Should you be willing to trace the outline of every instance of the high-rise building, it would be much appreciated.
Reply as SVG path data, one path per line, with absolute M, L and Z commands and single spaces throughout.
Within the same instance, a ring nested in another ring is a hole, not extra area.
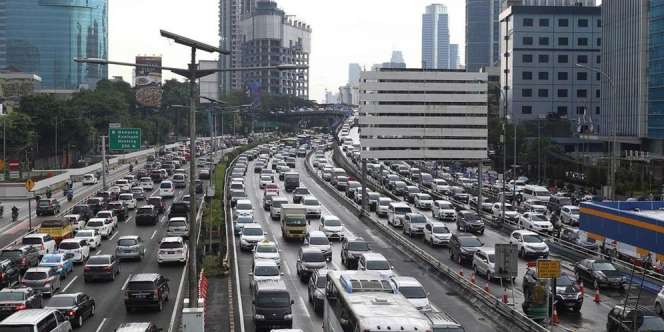
M 360 89 L 360 107 L 359 124 L 362 159 L 372 159 L 392 160 L 407 159 L 438 160 L 443 159 L 456 160 L 487 159 L 487 139 L 488 135 L 487 122 L 487 74 L 452 70 L 410 69 L 383 68 L 376 71 L 363 72 L 361 76 Z
M 244 16 L 240 23 L 241 39 L 241 67 L 260 67 L 275 66 L 283 64 L 292 64 L 308 67 L 311 48 L 311 26 L 301 21 L 291 19 L 274 1 L 265 0 L 256 2 L 256 6 L 251 14 Z M 245 71 L 241 73 L 242 80 L 242 86 L 255 93 L 264 93 L 297 96 L 305 99 L 309 99 L 309 69 L 302 69 L 281 71 L 274 69 L 270 70 Z
M 353 84 L 355 84 L 359 82 L 360 74 L 362 70 L 361 69 L 360 65 L 356 63 L 350 63 L 349 66 L 348 83 Z
M 500 0 L 466 0 L 466 24 L 465 31 L 466 37 L 465 66 L 468 71 L 480 71 L 481 68 L 495 66 L 499 63 L 499 39 L 500 31 L 499 26 Z
M 503 0 L 503 10 L 510 6 L 520 5 L 525 6 L 578 6 L 589 7 L 596 6 L 596 0 Z
M 406 68 L 406 64 L 404 60 L 403 55 L 401 51 L 393 51 L 391 57 L 390 62 L 385 62 L 380 65 L 380 68 Z
M 241 42 L 240 21 L 242 16 L 243 0 L 219 0 L 219 25 L 220 49 L 231 51 L 229 55 L 219 55 L 219 69 L 230 69 L 240 67 L 241 61 Z M 220 73 L 220 91 L 222 95 L 228 94 L 233 90 L 239 90 L 243 89 L 241 82 L 241 72 L 236 72 L 229 71 Z
M 452 69 L 460 69 L 459 46 L 458 44 L 450 44 L 450 52 L 449 50 L 450 57 L 449 68 Z
M 501 85 L 508 102 L 508 112 L 514 121 L 535 120 L 545 116 L 553 115 L 570 120 L 570 127 L 585 123 L 589 126 L 596 125 L 601 109 L 600 78 L 591 70 L 577 66 L 577 64 L 591 68 L 598 68 L 601 62 L 600 51 L 602 43 L 601 7 L 563 6 L 511 6 L 500 14 L 501 34 L 501 53 L 505 56 L 501 62 Z
M 73 90 L 81 88 L 94 88 L 99 80 L 106 79 L 108 75 L 106 66 L 73 62 L 73 58 L 108 58 L 108 23 L 107 0 L 65 1 L 18 0 L 0 1 L 0 69 L 10 68 L 26 73 L 39 75 L 42 79 L 40 88 L 48 90 Z
M 450 41 L 448 19 L 447 7 L 441 4 L 433 4 L 426 7 L 426 11 L 422 16 L 422 68 L 443 69 L 449 68 L 449 45 Z

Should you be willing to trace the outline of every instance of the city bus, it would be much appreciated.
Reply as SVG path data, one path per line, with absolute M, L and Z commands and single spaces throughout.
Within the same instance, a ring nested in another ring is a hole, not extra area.
M 396 292 L 392 287 L 388 278 L 376 273 L 361 271 L 329 271 L 327 275 L 326 295 L 323 319 L 323 332 L 382 332 L 389 331 L 412 332 L 425 332 L 432 331 L 431 322 L 404 297 Z

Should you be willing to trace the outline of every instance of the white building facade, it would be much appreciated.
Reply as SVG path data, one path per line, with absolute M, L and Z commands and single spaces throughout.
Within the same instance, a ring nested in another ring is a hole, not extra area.
M 479 160 L 487 158 L 487 102 L 487 74 L 450 70 L 381 68 L 377 71 L 362 72 L 360 82 L 360 116 L 359 120 L 360 140 L 362 147 L 361 155 L 362 159 L 397 160 L 415 159 L 426 160 Z

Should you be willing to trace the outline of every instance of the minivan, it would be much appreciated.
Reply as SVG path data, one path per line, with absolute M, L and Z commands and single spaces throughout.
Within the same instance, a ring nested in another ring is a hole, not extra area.
M 160 185 L 159 193 L 161 197 L 166 198 L 173 198 L 175 194 L 175 189 L 174 185 L 172 181 L 162 181 Z
M 412 212 L 410 206 L 405 203 L 401 202 L 393 202 L 389 204 L 388 211 L 388 223 L 395 227 L 402 227 L 404 219 L 406 214 Z
M 27 309 L 25 310 L 18 311 L 3 320 L 0 324 L 0 331 L 14 331 L 37 332 L 71 332 L 72 328 L 71 324 L 67 318 L 62 313 L 55 309 Z
M 187 178 L 185 174 L 176 174 L 174 175 L 173 176 L 173 182 L 176 188 L 186 188 Z
M 283 280 L 258 280 L 253 289 L 252 306 L 254 321 L 257 330 L 276 328 L 292 328 L 292 306 L 295 302 L 291 298 L 288 290 Z

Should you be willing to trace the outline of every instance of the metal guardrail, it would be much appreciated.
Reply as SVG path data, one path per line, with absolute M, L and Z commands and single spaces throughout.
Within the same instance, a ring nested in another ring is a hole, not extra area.
M 233 266 L 235 282 L 235 289 L 236 293 L 234 298 L 236 302 L 229 305 L 232 314 L 237 307 L 238 317 L 230 317 L 229 322 L 231 331 L 235 331 L 235 319 L 239 321 L 239 332 L 245 332 L 244 315 L 242 305 L 242 296 L 241 292 L 238 262 L 233 221 L 231 207 L 229 203 L 230 174 L 232 173 L 232 169 L 240 155 L 237 155 L 228 165 L 225 169 L 224 179 L 223 198 L 224 209 L 226 230 L 227 246 L 226 254 L 224 260 Z M 232 263 L 229 259 L 229 254 L 232 246 L 233 255 Z
M 375 227 L 394 240 L 397 244 L 422 261 L 426 263 L 459 286 L 467 294 L 480 301 L 483 309 L 494 312 L 502 318 L 499 324 L 506 324 L 505 329 L 508 330 L 515 328 L 521 331 L 536 332 L 543 332 L 548 330 L 535 322 L 522 313 L 516 310 L 509 305 L 501 302 L 500 299 L 485 291 L 480 287 L 460 276 L 451 268 L 423 250 L 409 239 L 403 236 L 386 225 L 365 213 L 362 213 L 361 208 L 353 201 L 342 195 L 329 184 L 321 179 L 316 170 L 312 169 L 310 162 L 312 151 L 305 157 L 305 167 L 310 176 L 323 188 L 331 195 L 337 198 L 337 201 L 341 203 L 348 209 L 358 214 L 363 222 L 368 223 Z M 477 306 L 480 304 L 476 301 L 471 303 Z

